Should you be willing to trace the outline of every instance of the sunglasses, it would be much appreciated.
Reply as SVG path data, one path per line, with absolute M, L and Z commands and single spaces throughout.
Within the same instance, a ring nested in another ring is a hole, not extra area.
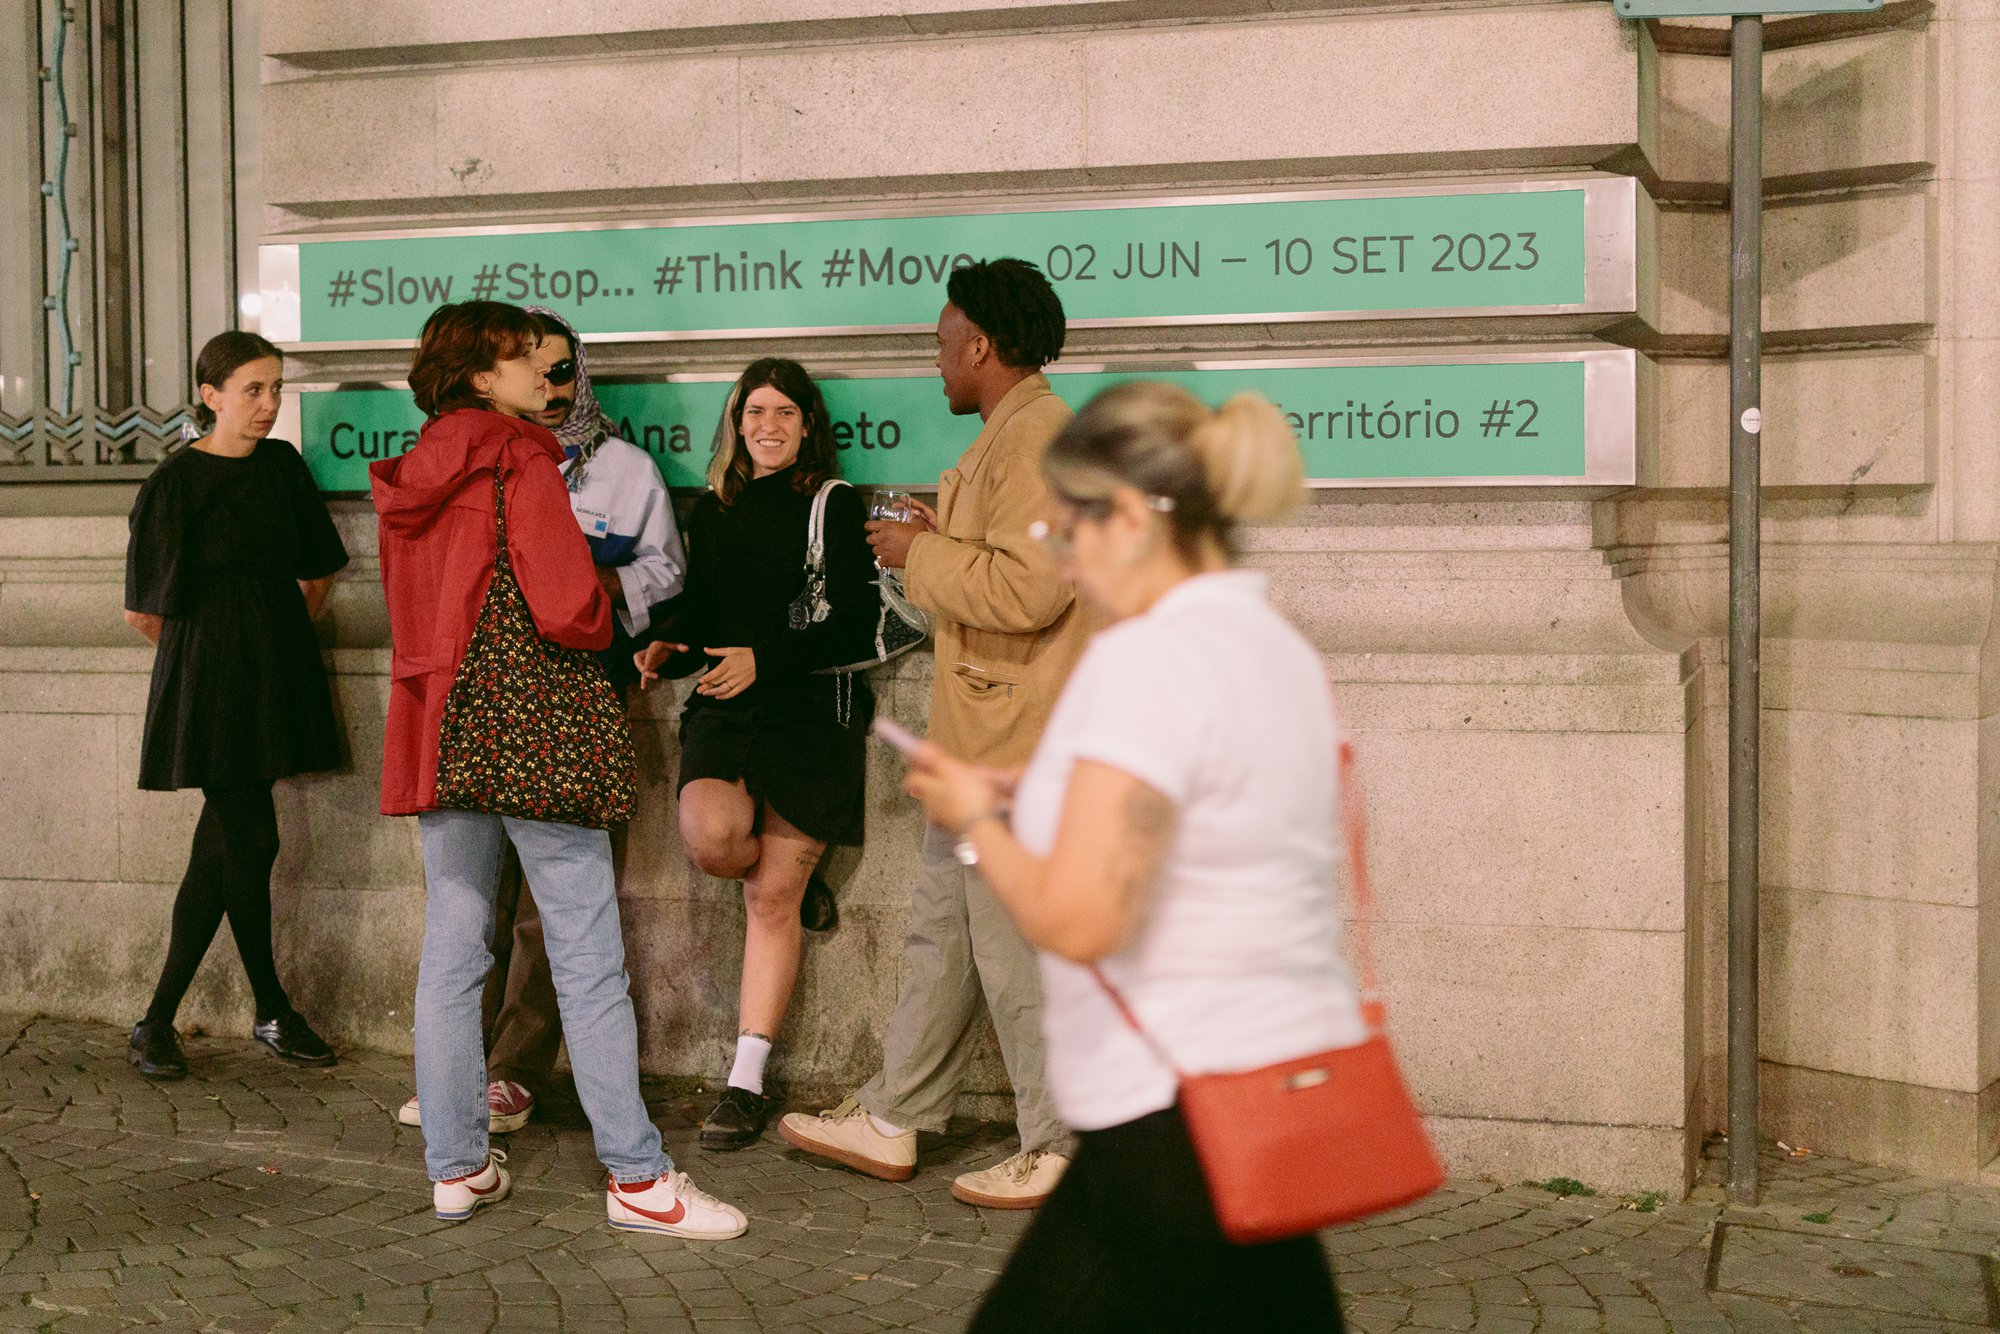
M 576 360 L 572 357 L 557 361 L 544 372 L 545 377 L 551 385 L 561 386 L 570 384 L 577 376 Z

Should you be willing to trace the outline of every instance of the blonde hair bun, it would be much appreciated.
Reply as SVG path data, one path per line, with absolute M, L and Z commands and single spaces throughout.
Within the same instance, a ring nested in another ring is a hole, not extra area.
M 1233 523 L 1275 519 L 1289 513 L 1303 499 L 1304 463 L 1296 437 L 1281 412 L 1267 398 L 1245 391 L 1233 396 L 1192 430 L 1190 443 L 1202 461 L 1218 514 Z

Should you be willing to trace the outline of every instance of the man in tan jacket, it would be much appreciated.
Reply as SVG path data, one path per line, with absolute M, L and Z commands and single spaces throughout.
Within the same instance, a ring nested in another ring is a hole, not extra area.
M 1001 258 L 954 271 L 938 326 L 938 367 L 952 412 L 981 415 L 985 426 L 954 468 L 942 475 L 936 511 L 923 506 L 915 523 L 871 522 L 870 539 L 882 567 L 903 569 L 909 597 L 934 616 L 935 664 L 929 736 L 943 750 L 975 763 L 1014 769 L 1028 760 L 1085 639 L 1082 614 L 1053 557 L 1028 531 L 1031 524 L 1056 512 L 1040 470 L 1041 454 L 1073 415 L 1040 372 L 1064 345 L 1065 319 L 1058 297 L 1035 265 Z M 1028 1208 L 1044 1200 L 1067 1166 L 1074 1141 L 1055 1115 L 1044 1081 L 1039 977 L 1032 952 L 961 850 L 963 832 L 929 828 L 925 835 L 897 1004 L 884 1035 L 884 1068 L 858 1092 L 829 1113 L 783 1117 L 779 1132 L 796 1147 L 883 1179 L 905 1181 L 915 1173 L 916 1130 L 944 1130 L 974 1047 L 982 991 L 1015 1093 L 1022 1150 L 994 1167 L 958 1176 L 951 1191 L 961 1201 L 987 1207 Z

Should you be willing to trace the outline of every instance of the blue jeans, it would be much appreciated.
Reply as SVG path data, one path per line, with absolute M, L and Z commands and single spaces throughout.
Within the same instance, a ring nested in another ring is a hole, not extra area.
M 432 811 L 419 816 L 427 885 L 427 916 L 416 998 L 415 1064 L 429 1176 L 437 1181 L 481 1171 L 488 1157 L 485 1055 L 481 1025 L 481 995 L 488 971 L 503 840 L 513 842 L 542 918 L 548 953 L 579 1098 L 592 1126 L 598 1156 L 618 1183 L 652 1180 L 673 1168 L 639 1093 L 635 1015 L 625 969 L 609 835 L 600 830 L 472 812 Z

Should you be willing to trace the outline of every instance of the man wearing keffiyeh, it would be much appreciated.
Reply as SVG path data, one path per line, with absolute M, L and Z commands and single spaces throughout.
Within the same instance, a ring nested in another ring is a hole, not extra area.
M 529 417 L 553 432 L 569 457 L 564 469 L 573 511 L 591 546 L 600 580 L 619 613 L 614 641 L 603 657 L 613 681 L 623 686 L 633 679 L 631 639 L 649 626 L 653 609 L 681 591 L 687 564 L 670 503 L 656 463 L 642 449 L 615 436 L 615 428 L 593 392 L 583 344 L 569 324 L 547 307 L 528 307 L 545 331 L 538 358 L 547 368 L 550 392 L 546 409 Z
M 599 580 L 617 612 L 611 646 L 600 656 L 613 682 L 621 687 L 635 678 L 632 637 L 646 630 L 657 610 L 682 590 L 687 562 L 666 487 L 654 459 L 620 437 L 592 390 L 582 342 L 568 323 L 546 307 L 529 307 L 544 335 L 535 355 L 551 386 L 546 408 L 529 418 L 553 432 L 569 457 L 563 468 L 573 512 L 590 545 Z M 548 1092 L 562 1033 L 540 919 L 510 847 L 505 855 L 495 904 L 494 953 L 483 1010 L 488 1046 L 489 1130 L 497 1134 L 517 1129 L 528 1120 L 536 1099 Z M 395 1115 L 402 1124 L 420 1125 L 419 1102 L 412 1096 Z
M 544 327 L 546 337 L 558 340 L 544 349 L 551 366 L 548 406 L 531 417 L 554 433 L 573 463 L 564 470 L 575 491 L 598 446 L 615 432 L 593 391 L 582 344 L 567 321 L 546 307 L 528 307 Z

